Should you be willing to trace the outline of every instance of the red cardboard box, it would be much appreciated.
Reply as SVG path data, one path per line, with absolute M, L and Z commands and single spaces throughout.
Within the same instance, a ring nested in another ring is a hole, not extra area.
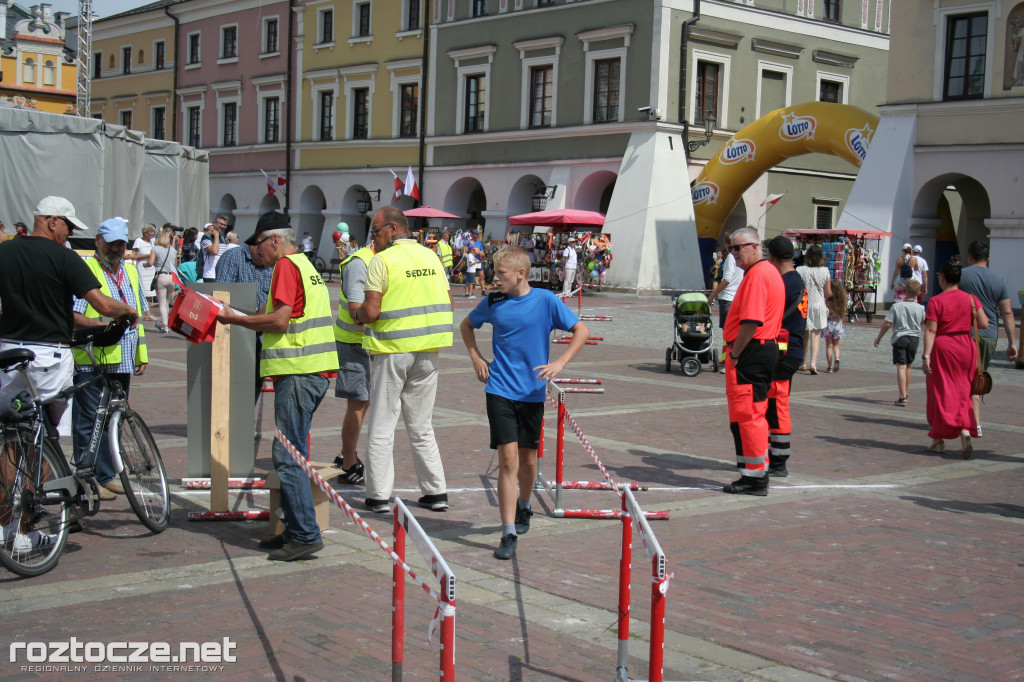
M 170 313 L 169 326 L 172 330 L 180 334 L 190 341 L 197 343 L 213 341 L 215 337 L 216 319 L 220 306 L 212 299 L 191 289 L 185 288 L 178 296 Z

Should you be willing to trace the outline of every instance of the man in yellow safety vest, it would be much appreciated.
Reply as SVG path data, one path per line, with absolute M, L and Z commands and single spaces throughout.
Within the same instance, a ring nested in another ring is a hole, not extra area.
M 245 242 L 257 248 L 264 264 L 275 269 L 264 314 L 239 315 L 226 306 L 217 316 L 222 324 L 235 324 L 264 333 L 260 361 L 261 373 L 275 382 L 275 425 L 302 456 L 308 459 L 307 436 L 310 432 L 312 418 L 338 368 L 332 328 L 334 324 L 328 290 L 320 274 L 303 254 L 297 254 L 295 234 L 284 215 L 272 211 L 260 217 L 255 234 Z M 323 548 L 322 538 L 316 518 L 309 477 L 276 438 L 272 446 L 272 459 L 281 483 L 281 507 L 284 513 L 285 532 L 260 543 L 261 548 L 270 549 L 269 560 L 291 561 L 307 557 Z
M 371 224 L 371 236 L 377 251 L 368 268 L 364 303 L 357 311 L 354 321 L 366 325 L 363 345 L 371 354 L 371 396 L 368 417 L 369 437 L 365 467 L 367 507 L 375 513 L 387 513 L 394 480 L 394 431 L 400 416 L 404 419 L 422 495 L 418 504 L 434 511 L 447 511 L 448 503 L 444 471 L 432 424 L 432 413 L 436 395 L 439 348 L 452 346 L 453 328 L 453 306 L 446 277 L 436 254 L 412 238 L 406 217 L 395 207 L 384 207 L 377 212 Z

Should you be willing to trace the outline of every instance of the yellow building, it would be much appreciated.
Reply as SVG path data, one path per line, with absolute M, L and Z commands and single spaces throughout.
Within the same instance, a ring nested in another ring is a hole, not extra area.
M 174 24 L 161 7 L 148 5 L 143 8 L 125 12 L 95 21 L 93 27 L 92 53 L 89 59 L 91 74 L 91 116 L 144 132 L 148 138 L 173 140 L 175 51 Z
M 0 43 L 4 47 L 0 52 L 0 100 L 9 101 L 24 107 L 52 113 L 76 113 L 75 107 L 77 91 L 75 57 L 65 46 L 64 13 L 59 13 L 55 18 L 49 4 L 36 5 L 27 10 L 17 5 L 4 2 L 0 4 Z
M 297 107 L 299 118 L 297 166 L 302 169 L 389 167 L 404 168 L 418 163 L 419 113 L 423 68 L 423 4 L 418 0 L 373 3 L 350 0 L 335 0 L 331 2 L 306 4 L 301 11 L 302 22 L 297 37 L 301 44 L 302 97 Z

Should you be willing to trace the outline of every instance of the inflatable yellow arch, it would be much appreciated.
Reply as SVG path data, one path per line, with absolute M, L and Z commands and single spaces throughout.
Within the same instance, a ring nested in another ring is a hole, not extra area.
M 824 153 L 841 157 L 859 168 L 865 158 L 878 123 L 878 117 L 854 106 L 819 102 L 809 102 L 773 111 L 738 131 L 707 164 L 691 189 L 698 237 L 717 239 L 724 223 L 736 206 L 745 190 L 764 173 L 785 159 L 809 153 Z

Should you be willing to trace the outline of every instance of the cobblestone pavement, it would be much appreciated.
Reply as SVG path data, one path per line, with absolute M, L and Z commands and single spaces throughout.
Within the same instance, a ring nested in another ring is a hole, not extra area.
M 666 680 L 1007 680 L 1024 678 L 1024 510 L 1023 421 L 1024 372 L 1011 369 L 1001 350 L 992 371 L 996 384 L 983 409 L 984 434 L 971 461 L 960 460 L 955 443 L 944 456 L 928 454 L 923 375 L 915 374 L 909 408 L 894 408 L 895 380 L 888 345 L 871 347 L 881 319 L 846 326 L 841 372 L 794 379 L 794 454 L 787 479 L 774 480 L 768 498 L 723 495 L 719 489 L 735 475 L 722 376 L 705 370 L 692 379 L 664 366 L 672 329 L 668 298 L 601 295 L 584 298 L 585 313 L 612 314 L 613 321 L 587 323 L 604 341 L 585 350 L 565 375 L 602 378 L 605 395 L 568 395 L 568 409 L 615 479 L 637 481 L 650 489 L 636 494 L 645 509 L 671 511 L 671 520 L 651 522 L 674 574 L 668 593 L 665 652 Z M 264 523 L 189 523 L 185 512 L 206 507 L 209 494 L 175 487 L 171 528 L 149 536 L 121 497 L 90 519 L 85 533 L 73 535 L 56 570 L 28 581 L 0 572 L 0 649 L 14 642 L 96 641 L 235 642 L 237 660 L 218 673 L 228 679 L 315 679 L 380 680 L 390 678 L 390 560 L 338 510 L 333 510 L 325 549 L 317 558 L 285 565 L 267 561 L 255 543 L 267 534 Z M 459 340 L 443 356 L 434 426 L 445 458 L 452 508 L 444 515 L 413 509 L 457 575 L 456 678 L 478 680 L 609 680 L 615 677 L 619 522 L 538 516 L 511 563 L 490 557 L 498 538 L 494 455 L 488 448 L 483 393 Z M 153 427 L 174 483 L 185 474 L 185 343 L 176 337 L 151 335 L 151 369 L 132 388 L 133 403 Z M 410 581 L 406 601 L 406 679 L 437 679 L 438 650 L 425 641 L 434 606 Z M 649 562 L 635 537 L 629 675 L 648 680 Z M 337 450 L 343 403 L 328 396 L 313 422 L 314 459 L 329 461 Z M 570 432 L 566 441 L 566 479 L 601 480 L 601 473 Z M 410 502 L 418 498 L 404 431 L 396 439 L 397 494 Z M 85 670 L 60 676 L 78 679 L 160 679 L 188 674 L 156 670 L 103 672 L 83 663 Z M 611 509 L 620 505 L 614 492 L 568 491 L 564 507 Z M 256 461 L 257 472 L 268 470 L 273 407 L 268 396 Z M 54 679 L 54 672 L 25 669 L 7 656 L 0 665 L 0 679 Z M 266 493 L 232 493 L 235 508 L 266 508 Z M 367 514 L 369 525 L 388 539 L 392 517 Z M 342 495 L 361 512 L 362 489 L 340 488 Z M 476 303 L 457 298 L 457 321 Z M 554 431 L 549 413 L 545 447 L 554 452 Z M 551 499 L 537 492 L 535 509 L 551 510 Z M 410 545 L 410 565 L 430 576 Z

